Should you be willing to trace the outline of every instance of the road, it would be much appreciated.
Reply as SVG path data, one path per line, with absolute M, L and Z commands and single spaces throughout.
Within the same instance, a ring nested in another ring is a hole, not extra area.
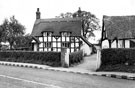
M 84 75 L 72 73 L 61 72 L 51 71 L 40 69 L 28 68 L 20 67 L 10 66 L 6 66 L 0 65 L 0 88 L 135 88 L 135 82 L 131 80 L 125 80 L 121 79 L 111 78 L 96 76 Z

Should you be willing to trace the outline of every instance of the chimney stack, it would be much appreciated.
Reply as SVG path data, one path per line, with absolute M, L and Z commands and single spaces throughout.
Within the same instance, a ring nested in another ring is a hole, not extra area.
M 81 17 L 82 13 L 80 6 L 77 12 L 78 12 L 78 17 Z
M 39 8 L 37 8 L 36 17 L 36 19 L 40 19 L 40 13 Z

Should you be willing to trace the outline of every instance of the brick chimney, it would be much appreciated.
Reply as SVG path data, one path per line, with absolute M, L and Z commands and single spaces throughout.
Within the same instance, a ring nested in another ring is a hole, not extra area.
M 40 19 L 40 13 L 39 8 L 37 8 L 36 17 L 36 19 Z
M 80 6 L 77 12 L 78 12 L 78 17 L 81 17 L 82 13 Z

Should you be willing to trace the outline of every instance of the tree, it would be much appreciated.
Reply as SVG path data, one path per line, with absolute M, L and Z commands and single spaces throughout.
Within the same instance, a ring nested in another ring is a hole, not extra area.
M 32 36 L 29 34 L 25 34 L 27 35 L 18 36 L 16 39 L 14 47 L 17 49 L 24 48 L 31 48 L 31 44 L 30 43 L 32 39 Z
M 99 20 L 95 15 L 90 12 L 85 11 L 81 11 L 81 9 L 79 6 L 79 10 L 73 13 L 68 12 L 64 14 L 63 12 L 60 16 L 56 16 L 56 17 L 61 18 L 78 18 L 78 17 L 82 19 L 82 27 L 83 37 L 85 37 L 87 39 L 92 36 L 93 37 L 95 37 L 94 33 L 93 32 L 93 31 L 98 30 L 102 29 L 101 28 L 99 24 Z M 96 49 L 93 44 L 91 44 L 92 48 L 92 53 L 96 52 Z
M 23 35 L 25 30 L 25 27 L 21 24 L 19 23 L 17 19 L 16 20 L 14 16 L 13 16 L 9 18 L 11 19 L 10 20 L 6 19 L 4 21 L 2 25 L 0 25 L 0 28 L 2 32 L 3 30 L 2 37 L 2 41 L 7 42 L 5 41 L 9 42 L 10 46 L 10 50 L 11 48 L 12 50 L 15 43 L 17 37 Z
M 72 18 L 73 16 L 74 15 L 70 12 L 66 12 L 68 13 L 63 14 L 65 13 L 61 13 L 60 16 L 56 16 L 56 18 Z
M 6 32 L 7 27 L 8 29 L 8 24 L 9 22 L 6 18 L 1 26 L 0 24 L 0 43 L 5 40 Z
M 1 27 L 0 28 L 0 50 L 2 46 L 1 44 L 3 37 L 3 31 Z
M 95 36 L 93 32 L 95 30 L 100 30 L 99 19 L 93 14 L 89 12 L 85 11 L 81 11 L 80 7 L 79 10 L 73 14 L 74 19 L 76 17 L 81 17 L 82 18 L 83 26 L 83 36 L 86 38 L 88 38 L 92 36 Z
M 56 17 L 61 18 L 75 18 L 79 17 L 82 18 L 83 26 L 83 36 L 86 38 L 88 38 L 92 36 L 95 36 L 93 32 L 95 30 L 100 30 L 101 28 L 99 24 L 99 19 L 93 14 L 89 12 L 85 11 L 81 11 L 81 9 L 79 6 L 79 10 L 73 13 L 68 12 L 64 14 L 65 13 L 61 13 L 60 16 L 56 16 Z

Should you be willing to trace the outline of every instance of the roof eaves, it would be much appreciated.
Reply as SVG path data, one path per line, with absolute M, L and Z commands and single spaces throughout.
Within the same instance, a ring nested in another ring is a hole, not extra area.
M 34 36 L 31 37 L 38 43 L 40 43 L 40 41 Z

